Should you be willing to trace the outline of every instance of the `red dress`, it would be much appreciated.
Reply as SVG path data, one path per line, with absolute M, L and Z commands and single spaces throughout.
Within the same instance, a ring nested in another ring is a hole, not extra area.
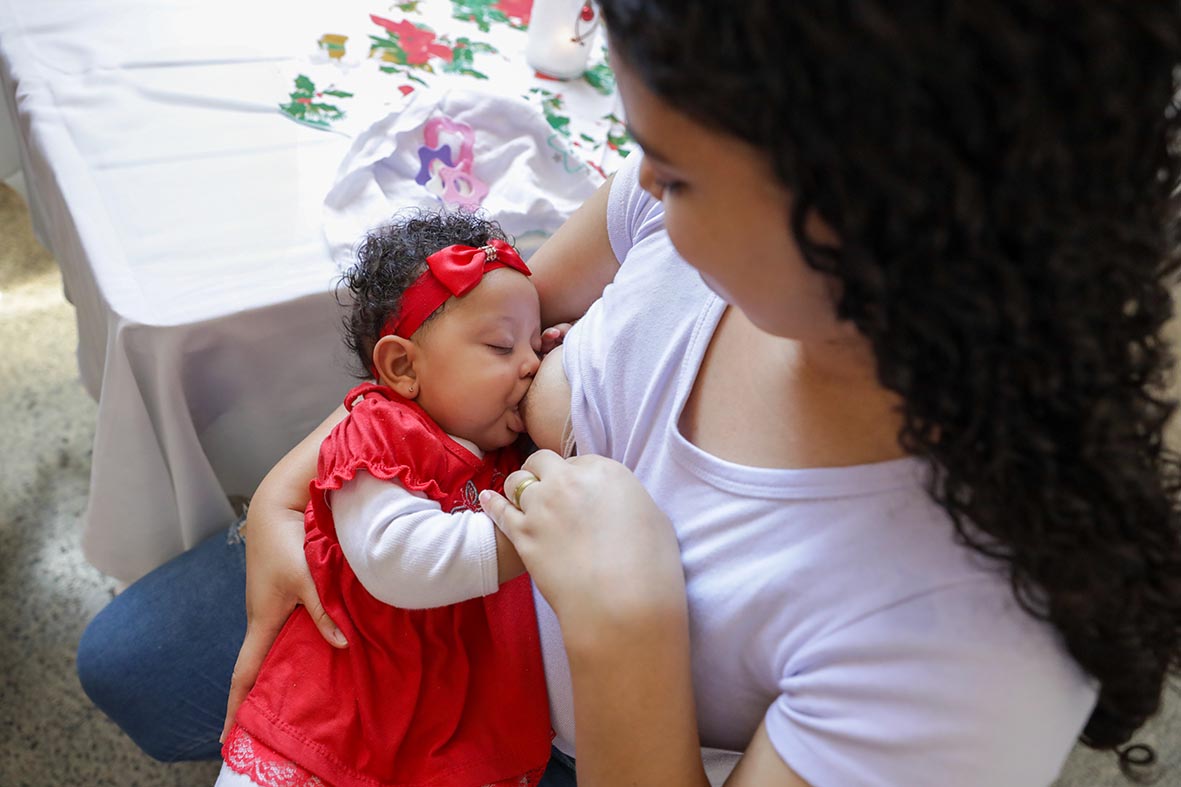
M 476 787 L 496 783 L 532 786 L 540 777 L 550 756 L 551 728 L 531 587 L 527 575 L 504 584 L 492 595 L 434 609 L 408 611 L 378 601 L 360 584 L 341 552 L 325 493 L 339 488 L 361 469 L 437 500 L 443 510 L 478 509 L 478 489 L 503 490 L 504 477 L 521 465 L 513 448 L 490 452 L 481 460 L 447 436 L 419 406 L 384 387 L 366 384 L 352 390 L 345 402 L 351 412 L 324 441 L 306 515 L 305 551 L 322 603 L 350 644 L 341 650 L 325 643 L 304 607 L 297 608 L 274 643 L 256 683 L 235 716 L 239 729 L 227 739 L 222 755 L 232 769 L 249 774 L 249 758 L 266 759 L 268 749 L 336 787 Z M 316 783 L 295 778 L 276 781 L 283 784 Z

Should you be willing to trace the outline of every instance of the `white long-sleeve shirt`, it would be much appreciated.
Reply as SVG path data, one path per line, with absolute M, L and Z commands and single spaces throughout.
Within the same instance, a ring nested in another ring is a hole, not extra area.
M 353 480 L 331 493 L 329 499 L 342 552 L 362 585 L 378 600 L 406 609 L 422 609 L 442 606 L 493 593 L 499 588 L 495 528 L 490 518 L 480 511 L 443 512 L 439 504 L 420 493 L 411 491 L 394 482 L 380 480 L 361 470 Z M 456 440 L 480 457 L 480 449 L 466 440 Z

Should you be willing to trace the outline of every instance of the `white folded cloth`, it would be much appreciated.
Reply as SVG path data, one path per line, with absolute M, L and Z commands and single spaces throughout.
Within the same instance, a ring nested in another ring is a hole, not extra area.
M 340 165 L 334 184 L 324 201 L 324 231 L 336 265 L 343 270 L 353 263 L 353 251 L 365 232 L 389 219 L 398 210 L 409 208 L 479 209 L 502 224 L 526 258 L 604 181 L 602 176 L 570 151 L 563 136 L 556 134 L 535 107 L 524 100 L 460 90 L 442 92 L 416 91 L 403 107 L 379 120 L 357 136 Z

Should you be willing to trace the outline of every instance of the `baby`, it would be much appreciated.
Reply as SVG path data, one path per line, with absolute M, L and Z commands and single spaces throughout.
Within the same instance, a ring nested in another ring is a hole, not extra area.
M 340 650 L 324 642 L 305 609 L 297 608 L 276 641 L 224 744 L 219 785 L 296 785 L 534 785 L 546 767 L 552 738 L 530 583 L 521 571 L 519 558 L 479 508 L 479 491 L 503 491 L 504 477 L 522 464 L 515 445 L 524 427 L 519 406 L 538 369 L 541 344 L 538 297 L 527 268 L 496 224 L 467 213 L 404 216 L 366 237 L 354 268 L 344 278 L 353 302 L 346 323 L 347 343 L 376 381 L 352 389 L 345 400 L 349 413 L 323 443 L 306 517 L 305 553 L 325 609 L 350 643 Z

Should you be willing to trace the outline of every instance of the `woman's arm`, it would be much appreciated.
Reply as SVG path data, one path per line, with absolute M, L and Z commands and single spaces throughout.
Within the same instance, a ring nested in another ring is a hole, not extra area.
M 609 178 L 531 257 L 528 264 L 533 273 L 532 280 L 538 291 L 541 305 L 541 325 L 548 326 L 573 322 L 580 318 L 613 279 L 620 265 L 611 247 L 607 226 L 607 205 L 612 178 Z
M 631 472 L 621 464 L 595 455 L 563 460 L 551 451 L 533 453 L 522 470 L 506 478 L 506 490 L 512 490 L 531 473 L 541 480 L 524 488 L 520 511 L 499 495 L 487 492 L 480 497 L 485 510 L 515 544 L 533 580 L 559 619 L 571 671 L 577 736 L 579 784 L 586 786 L 627 784 L 693 786 L 708 785 L 700 755 L 690 671 L 687 602 L 678 545 L 672 526 Z
M 725 787 L 811 787 L 799 775 L 786 764 L 775 749 L 765 729 L 765 723 L 761 723 L 741 759 L 725 783 Z
M 633 474 L 620 463 L 593 455 L 565 460 L 544 449 L 529 457 L 523 469 L 506 478 L 505 490 L 512 490 L 531 473 L 539 480 L 524 489 L 519 510 L 501 496 L 486 491 L 480 498 L 485 510 L 513 540 L 533 580 L 558 617 L 570 667 L 578 754 L 578 782 L 584 787 L 631 784 L 705 787 L 708 783 L 702 762 L 692 687 L 687 600 L 679 547 L 671 524 Z M 778 756 L 761 728 L 727 783 L 728 787 L 808 787 Z
M 579 784 L 588 787 L 627 784 L 682 786 L 708 784 L 701 759 L 691 683 L 687 614 L 682 603 L 663 609 L 656 605 L 619 614 L 613 620 L 592 625 L 568 618 L 561 621 L 572 681 L 575 725 L 577 732 Z
M 304 512 L 309 500 L 309 480 L 315 477 L 320 444 L 347 412 L 343 404 L 280 460 L 261 482 L 249 505 L 246 528 L 246 596 L 247 632 L 233 671 L 222 738 L 228 732 L 238 707 L 256 680 L 260 666 L 276 636 L 297 604 L 306 605 L 323 637 L 335 647 L 347 646 L 344 638 L 322 607 L 304 555 Z
M 232 676 L 223 735 L 229 730 L 237 709 L 256 681 L 261 664 L 282 627 L 298 603 L 307 607 L 322 636 L 335 647 L 346 647 L 344 637 L 323 609 L 304 555 L 304 512 L 310 499 L 309 484 L 316 475 L 320 444 L 348 412 L 343 404 L 280 460 L 264 478 L 253 496 L 248 510 L 246 532 L 247 585 L 246 589 L 247 631 Z M 495 529 L 498 579 L 500 584 L 523 573 L 524 567 L 511 542 L 499 529 Z

